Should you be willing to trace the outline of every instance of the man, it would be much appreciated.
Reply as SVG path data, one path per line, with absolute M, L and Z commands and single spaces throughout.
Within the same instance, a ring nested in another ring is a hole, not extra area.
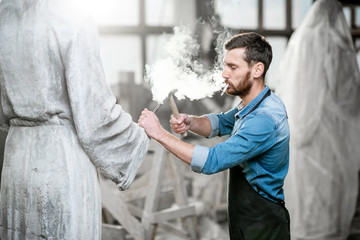
M 239 106 L 225 113 L 209 115 L 198 117 L 181 114 L 179 119 L 171 118 L 170 123 L 174 132 L 181 133 L 189 130 L 200 135 L 207 137 L 231 135 L 229 139 L 211 148 L 189 144 L 180 140 L 163 129 L 154 113 L 145 109 L 139 119 L 139 125 L 145 128 L 146 133 L 183 161 L 191 165 L 192 170 L 199 173 L 212 174 L 230 168 L 228 199 L 229 230 L 231 239 L 262 240 L 275 240 L 290 239 L 289 226 L 289 216 L 284 204 L 283 182 L 288 170 L 289 156 L 289 129 L 285 107 L 277 96 L 264 83 L 265 74 L 272 60 L 272 52 L 271 47 L 264 37 L 255 33 L 243 33 L 233 37 L 225 43 L 226 54 L 224 60 L 225 68 L 222 75 L 228 85 L 226 92 L 230 95 L 239 96 L 242 100 Z
M 118 188 L 125 190 L 129 187 L 147 152 L 149 139 L 144 130 L 131 120 L 131 116 L 122 110 L 121 106 L 116 104 L 116 100 L 106 82 L 99 54 L 99 42 L 97 29 L 81 11 L 75 7 L 76 1 L 68 0 L 3 0 L 0 4 L 0 88 L 1 92 L 0 127 L 8 131 L 5 147 L 1 186 L 0 227 L 0 238 L 17 240 L 30 239 L 52 239 L 101 240 L 101 198 L 97 169 L 116 183 Z

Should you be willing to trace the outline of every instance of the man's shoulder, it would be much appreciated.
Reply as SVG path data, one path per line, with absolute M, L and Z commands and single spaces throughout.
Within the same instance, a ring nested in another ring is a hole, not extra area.
M 264 100 L 262 104 L 256 109 L 256 114 L 259 115 L 263 114 L 266 115 L 271 118 L 274 122 L 276 124 L 285 119 L 287 119 L 287 115 L 286 108 L 284 104 L 281 100 L 276 94 L 272 93 L 270 96 L 265 99 Z

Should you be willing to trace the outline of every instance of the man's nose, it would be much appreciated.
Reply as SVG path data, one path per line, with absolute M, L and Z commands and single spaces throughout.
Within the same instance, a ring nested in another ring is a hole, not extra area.
M 228 70 L 227 72 L 225 68 L 222 74 L 222 76 L 224 79 L 228 79 L 229 77 L 229 75 Z

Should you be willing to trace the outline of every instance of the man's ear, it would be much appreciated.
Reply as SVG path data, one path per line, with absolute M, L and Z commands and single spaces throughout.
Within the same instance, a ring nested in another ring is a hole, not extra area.
M 254 64 L 253 69 L 254 78 L 259 78 L 263 75 L 264 71 L 264 64 L 262 62 L 258 62 Z

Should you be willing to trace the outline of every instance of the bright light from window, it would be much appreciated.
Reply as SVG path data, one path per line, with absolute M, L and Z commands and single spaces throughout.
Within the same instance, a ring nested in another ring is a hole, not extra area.
M 100 25 L 137 25 L 139 22 L 139 0 L 130 0 L 132 1 L 124 0 L 75 0 L 79 5 L 80 9 L 84 11 L 94 18 L 95 21 Z
M 122 80 L 119 75 L 120 72 L 133 72 L 135 76 L 135 81 L 138 85 L 143 81 L 142 78 L 141 55 L 141 40 L 139 36 L 132 35 L 122 36 L 117 36 L 107 35 L 100 38 L 100 51 L 101 57 L 103 64 L 105 73 L 107 80 L 110 85 L 116 85 Z
M 222 24 L 227 27 L 236 28 L 249 29 L 253 29 L 258 27 L 258 1 L 250 0 L 215 0 L 215 9 L 216 13 L 220 15 Z
M 266 0 L 263 2 L 264 6 L 264 20 L 263 25 L 264 23 L 264 28 L 269 29 L 284 29 L 286 28 L 285 9 L 286 5 L 285 0 Z
M 313 0 L 292 0 L 292 28 L 297 29 L 295 28 L 299 27 L 312 5 L 313 4 Z
M 347 22 L 349 27 L 350 25 L 351 27 L 351 9 L 348 7 L 343 7 L 343 11 Z

